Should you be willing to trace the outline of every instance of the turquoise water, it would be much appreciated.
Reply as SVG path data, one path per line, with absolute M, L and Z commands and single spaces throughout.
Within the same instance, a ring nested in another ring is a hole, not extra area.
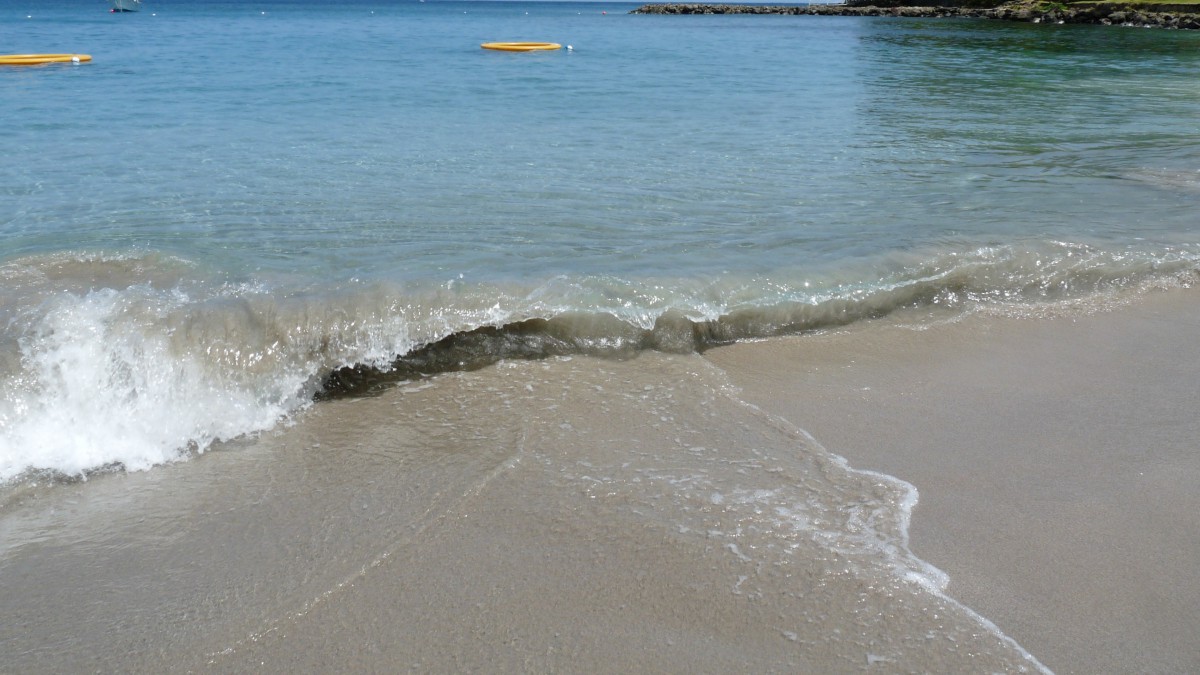
M 147 2 L 138 14 L 112 15 L 101 1 L 54 3 L 1 0 L 5 51 L 90 53 L 91 64 L 0 69 L 0 392 L 0 481 L 47 469 L 74 476 L 101 467 L 144 468 L 277 423 L 312 403 L 339 368 L 403 369 L 397 357 L 486 326 L 537 336 L 511 348 L 510 355 L 699 348 L 715 342 L 821 328 L 915 307 L 957 312 L 1091 298 L 1155 283 L 1192 284 L 1200 267 L 1197 209 L 1200 191 L 1200 35 L 1187 32 L 946 20 L 820 17 L 630 15 L 633 4 L 553 2 Z M 561 51 L 511 55 L 479 49 L 492 39 L 562 42 Z M 496 357 L 491 346 L 437 367 Z

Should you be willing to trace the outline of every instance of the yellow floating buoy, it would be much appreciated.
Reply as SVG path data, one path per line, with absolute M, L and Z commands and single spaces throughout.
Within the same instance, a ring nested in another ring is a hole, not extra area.
M 561 45 L 557 43 L 543 42 L 490 42 L 481 44 L 482 49 L 523 52 L 532 51 L 557 50 L 561 49 Z
M 0 65 L 34 65 L 50 63 L 65 62 L 77 63 L 91 61 L 92 59 L 91 55 L 85 54 L 12 54 L 10 55 L 0 55 Z

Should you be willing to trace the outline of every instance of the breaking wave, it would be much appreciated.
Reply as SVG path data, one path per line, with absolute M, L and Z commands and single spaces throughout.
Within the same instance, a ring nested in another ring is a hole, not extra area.
M 1060 302 L 1087 302 L 1156 285 L 1192 285 L 1200 276 L 1197 254 L 1191 250 L 1111 251 L 1054 241 L 1029 247 L 996 246 L 948 253 L 895 255 L 813 278 L 799 272 L 717 279 L 630 279 L 558 276 L 535 285 L 451 281 L 434 284 L 359 281 L 327 286 L 281 281 L 236 281 L 204 273 L 186 261 L 153 254 L 139 256 L 59 255 L 15 260 L 0 266 L 0 277 L 10 290 L 0 303 L 0 483 L 36 476 L 85 477 L 96 470 L 138 470 L 202 453 L 214 443 L 269 429 L 324 397 L 367 394 L 393 381 L 447 371 L 484 367 L 499 360 L 573 354 L 628 357 L 647 349 L 686 353 L 740 340 L 814 331 L 886 316 L 900 310 L 927 309 L 954 316 L 982 308 L 1016 312 Z

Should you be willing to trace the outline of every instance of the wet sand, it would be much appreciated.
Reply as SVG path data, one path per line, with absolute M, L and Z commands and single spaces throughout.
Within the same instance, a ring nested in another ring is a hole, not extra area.
M 965 608 L 929 588 L 926 566 L 902 549 L 908 487 L 884 476 L 850 471 L 802 433 L 731 396 L 726 375 L 699 356 L 646 353 L 628 361 L 575 358 L 503 363 L 479 371 L 444 375 L 387 390 L 376 397 L 322 402 L 285 428 L 173 465 L 139 473 L 96 476 L 83 483 L 26 488 L 0 501 L 0 617 L 0 652 L 13 672 L 637 672 L 1035 672 L 1036 661 Z
M 1200 520 L 1200 342 L 1200 293 L 1184 290 L 1156 294 L 1109 312 L 1036 320 L 977 318 L 921 330 L 871 325 L 831 334 L 738 345 L 709 352 L 708 358 L 728 372 L 749 401 L 808 430 L 826 448 L 847 458 L 855 468 L 879 470 L 913 483 L 921 493 L 910 530 L 913 553 L 950 574 L 949 594 L 986 616 L 1050 668 L 1060 673 L 1179 673 L 1200 671 Z
M 374 560 L 301 610 L 281 614 L 265 629 L 216 653 L 206 667 L 227 672 L 347 669 L 359 672 L 764 672 L 889 672 L 893 670 L 1031 672 L 1037 667 L 1016 645 L 982 625 L 975 615 L 894 569 L 909 562 L 879 547 L 897 542 L 903 487 L 878 476 L 848 472 L 798 432 L 725 395 L 726 377 L 696 357 L 649 353 L 625 362 L 581 358 L 505 364 L 479 372 L 441 377 L 400 403 L 397 391 L 357 407 L 396 402 L 409 412 L 436 409 L 462 444 L 506 438 L 511 454 L 436 510 L 407 536 L 390 542 Z M 326 435 L 352 417 L 337 410 L 351 404 L 337 401 L 316 411 Z M 462 416 L 447 415 L 446 400 L 461 406 Z
M 1194 627 L 1199 624 L 1197 493 L 1197 363 L 1192 339 L 1200 322 L 1198 294 L 1179 291 L 1096 316 L 1034 320 L 981 318 L 919 330 L 881 321 L 843 331 L 727 347 L 700 356 L 645 353 L 629 361 L 571 358 L 516 362 L 404 384 L 371 397 L 326 401 L 270 433 L 146 472 L 94 476 L 85 482 L 21 487 L 0 498 L 0 654 L 13 672 L 314 672 L 1036 672 L 1042 663 L 1060 672 L 1184 672 L 1200 670 Z M 912 551 L 950 574 L 949 598 L 937 592 L 938 577 L 904 548 L 909 486 L 882 475 L 849 470 L 820 446 L 846 456 L 854 467 L 896 475 L 922 490 L 910 529 Z

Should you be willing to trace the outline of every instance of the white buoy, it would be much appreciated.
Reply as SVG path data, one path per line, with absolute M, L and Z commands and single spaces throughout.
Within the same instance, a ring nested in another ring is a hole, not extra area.
M 567 50 L 569 51 L 573 51 L 573 46 L 568 44 L 567 46 Z

